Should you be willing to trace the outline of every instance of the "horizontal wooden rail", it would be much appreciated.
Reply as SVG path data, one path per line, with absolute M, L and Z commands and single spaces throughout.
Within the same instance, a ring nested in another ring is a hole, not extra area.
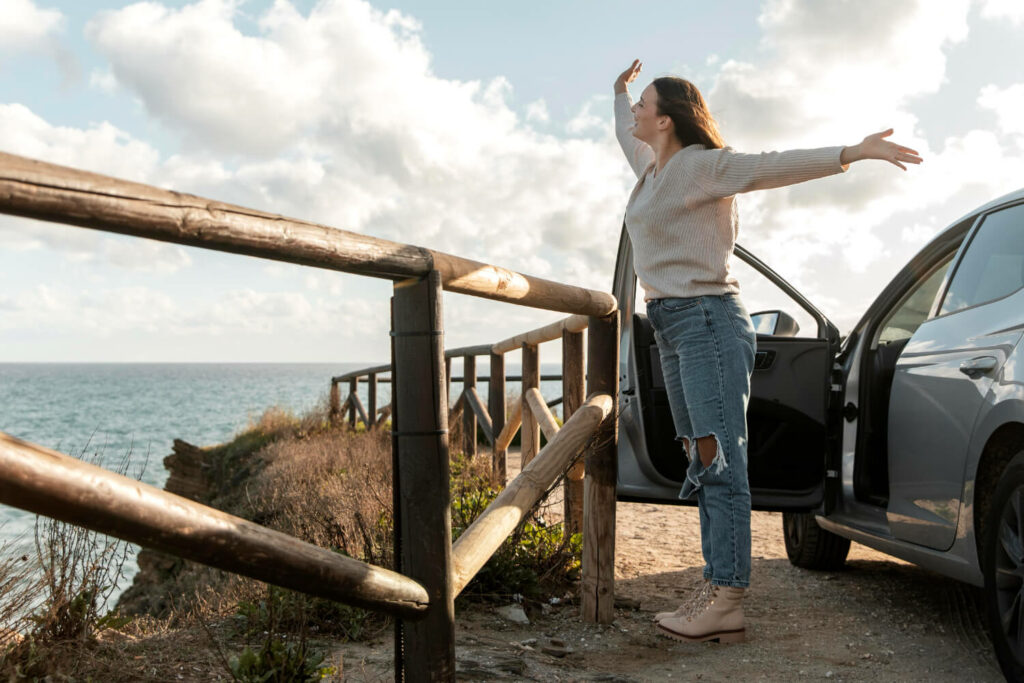
M 446 359 L 451 358 L 456 358 L 470 356 L 481 356 L 490 354 L 492 345 L 487 344 L 472 346 L 462 347 L 446 350 L 445 355 Z
M 602 316 L 616 310 L 616 299 L 609 293 L 570 286 L 432 250 L 386 240 L 150 186 L 0 152 L 0 212 L 32 218 L 209 249 L 394 280 L 422 277 L 437 269 L 445 290 L 522 305 L 576 314 Z
M 342 375 L 330 378 L 332 383 L 337 383 L 344 382 L 362 377 L 367 375 L 387 372 L 391 372 L 391 364 L 386 365 L 381 365 L 362 369 L 346 373 Z M 377 380 L 382 382 L 382 379 Z
M 614 403 L 612 397 L 606 394 L 598 394 L 590 397 L 554 437 L 523 470 L 491 503 L 488 507 L 455 542 L 452 549 L 453 576 L 452 583 L 453 594 L 458 595 L 568 466 L 574 457 L 578 455 L 604 419 L 611 413 Z
M 0 502 L 215 567 L 320 597 L 391 613 L 404 619 L 416 619 L 428 608 L 428 592 L 418 583 L 395 572 L 358 561 L 101 468 L 0 432 Z
M 587 329 L 589 321 L 586 315 L 573 315 L 540 328 L 532 330 L 493 344 L 491 348 L 493 353 L 506 353 L 512 351 L 519 350 L 523 344 L 536 345 L 561 338 L 563 332 L 579 332 Z

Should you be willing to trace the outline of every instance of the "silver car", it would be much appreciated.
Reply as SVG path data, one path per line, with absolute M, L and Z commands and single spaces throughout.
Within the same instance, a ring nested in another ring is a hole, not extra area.
M 1024 189 L 994 201 L 964 216 L 936 237 L 898 273 L 846 337 L 808 301 L 751 253 L 737 246 L 735 262 L 748 304 L 758 335 L 749 411 L 749 475 L 754 509 L 782 510 L 786 548 L 791 563 L 809 569 L 837 569 L 844 564 L 851 540 L 983 588 L 995 651 L 1008 680 L 1024 680 L 1024 350 Z M 630 245 L 623 231 L 614 284 L 623 317 L 618 495 L 621 500 L 696 503 L 676 499 L 687 468 L 675 436 L 651 326 L 638 302 Z

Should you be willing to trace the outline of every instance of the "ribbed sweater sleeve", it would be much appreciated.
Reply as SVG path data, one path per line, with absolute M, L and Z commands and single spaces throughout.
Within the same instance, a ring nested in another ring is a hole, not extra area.
M 631 167 L 639 178 L 650 164 L 656 159 L 652 148 L 632 135 L 634 120 L 632 112 L 632 101 L 628 93 L 621 93 L 616 95 L 614 105 L 616 137 Z
M 707 193 L 713 197 L 722 198 L 745 192 L 782 187 L 841 172 L 845 169 L 839 161 L 843 146 L 825 148 L 754 154 L 739 153 L 729 148 L 718 150 L 708 150 L 693 157 L 694 181 Z

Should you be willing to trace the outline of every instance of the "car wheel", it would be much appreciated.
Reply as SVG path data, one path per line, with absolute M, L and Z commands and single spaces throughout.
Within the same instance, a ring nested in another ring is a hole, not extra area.
M 999 663 L 1007 680 L 1024 680 L 1024 452 L 1019 452 L 1012 458 L 1001 476 L 983 522 L 983 555 L 984 591 L 990 634 Z
M 783 512 L 783 526 L 785 543 L 788 559 L 795 566 L 807 569 L 822 570 L 838 570 L 844 566 L 850 547 L 850 540 L 820 528 L 812 514 Z

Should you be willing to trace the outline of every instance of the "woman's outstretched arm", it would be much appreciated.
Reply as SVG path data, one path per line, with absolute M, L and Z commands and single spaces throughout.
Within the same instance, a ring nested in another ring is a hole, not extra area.
M 654 159 L 655 155 L 652 148 L 632 135 L 632 130 L 634 123 L 632 111 L 632 102 L 628 94 L 627 85 L 636 79 L 642 67 L 640 60 L 634 60 L 631 66 L 619 75 L 614 84 L 615 98 L 614 106 L 616 135 L 620 145 L 627 159 L 638 178 Z
M 882 132 L 866 136 L 860 144 L 844 148 L 840 156 L 840 163 L 845 166 L 853 162 L 866 159 L 875 159 L 887 161 L 906 171 L 905 163 L 920 164 L 922 159 L 918 152 L 912 149 L 884 139 L 894 133 L 892 128 Z

